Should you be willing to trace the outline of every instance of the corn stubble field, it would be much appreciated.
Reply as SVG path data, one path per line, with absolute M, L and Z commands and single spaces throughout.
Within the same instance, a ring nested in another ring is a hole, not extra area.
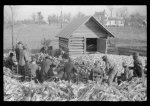
M 68 83 L 68 81 L 64 81 L 52 82 L 54 81 L 49 82 L 45 81 L 43 84 L 35 83 L 34 81 L 26 82 L 20 82 L 14 78 L 13 79 L 13 75 L 10 70 L 4 67 L 3 69 L 4 73 L 3 77 L 4 79 L 4 101 L 147 101 L 147 78 L 142 79 L 138 78 L 134 78 L 130 81 L 128 82 L 125 81 L 118 85 L 114 83 L 110 86 L 109 86 L 105 83 L 94 82 L 90 81 L 87 83 L 79 82 L 78 84 L 76 83 Z M 122 61 L 126 61 L 130 67 L 131 66 L 133 65 L 133 60 L 131 56 L 128 56 L 108 55 L 108 57 L 114 60 L 117 65 L 118 69 L 119 72 L 123 71 L 122 68 L 122 64 L 121 66 Z M 74 58 L 73 61 L 81 62 L 84 61 L 88 61 L 92 64 L 97 60 L 102 61 L 101 58 L 104 54 L 97 54 L 93 55 L 91 54 L 89 55 L 85 55 L 78 57 Z M 140 57 L 142 61 L 143 67 L 146 59 L 148 58 L 144 57 Z

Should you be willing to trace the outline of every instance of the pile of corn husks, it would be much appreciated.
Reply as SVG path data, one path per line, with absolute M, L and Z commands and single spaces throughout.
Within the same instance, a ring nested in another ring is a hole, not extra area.
M 9 69 L 4 67 L 3 69 L 4 73 L 3 77 L 4 81 L 3 85 L 4 87 L 3 92 L 4 90 L 4 101 L 147 101 L 147 78 L 142 79 L 138 78 L 134 78 L 129 82 L 123 82 L 119 85 L 118 86 L 115 82 L 113 85 L 109 86 L 105 83 L 100 84 L 99 82 L 94 82 L 90 81 L 86 84 L 82 83 L 69 83 L 68 81 L 48 82 L 44 82 L 43 84 L 37 83 L 33 81 L 29 82 L 20 82 L 14 77 Z M 112 59 L 116 59 L 117 64 L 120 68 L 121 66 L 121 60 L 124 59 L 128 62 L 128 61 L 132 63 L 132 58 L 128 56 L 129 57 L 123 56 L 113 56 L 109 55 Z M 90 56 L 86 56 L 82 57 L 83 61 L 85 58 L 85 60 L 89 59 L 89 61 L 95 61 L 96 59 L 100 59 L 101 56 L 97 55 L 92 55 Z

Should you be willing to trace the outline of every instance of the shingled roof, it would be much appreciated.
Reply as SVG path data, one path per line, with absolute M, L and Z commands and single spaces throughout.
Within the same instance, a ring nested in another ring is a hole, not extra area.
M 103 28 L 108 34 L 109 37 L 114 37 L 112 33 L 107 30 L 109 29 L 107 29 L 99 22 L 92 16 L 87 16 L 83 17 L 77 18 L 73 20 L 63 29 L 61 31 L 56 37 L 69 38 L 70 38 L 72 33 L 79 27 L 83 24 L 87 22 L 90 18 L 93 18 L 99 26 Z

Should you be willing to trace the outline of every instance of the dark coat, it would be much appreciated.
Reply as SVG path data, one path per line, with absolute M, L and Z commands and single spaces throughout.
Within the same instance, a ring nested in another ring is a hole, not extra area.
M 64 76 L 66 80 L 71 80 L 71 73 L 72 75 L 75 71 L 75 69 L 73 63 L 70 61 L 69 61 L 65 64 L 64 69 Z
M 5 67 L 6 67 L 12 70 L 12 66 L 16 65 L 14 63 L 15 61 L 13 57 L 8 57 L 5 62 Z
M 143 68 L 141 60 L 138 58 L 136 60 L 135 58 L 133 65 L 134 63 L 134 72 L 135 76 L 142 77 L 144 72 L 143 73 Z
M 15 50 L 17 62 L 19 62 L 19 56 L 20 50 L 21 49 L 17 48 Z
M 50 66 L 52 63 L 53 62 L 49 59 L 44 59 L 41 64 L 41 71 L 40 71 L 42 78 L 42 80 L 46 80 L 48 76 L 48 74 L 51 76 L 53 76 L 53 73 L 50 67 Z

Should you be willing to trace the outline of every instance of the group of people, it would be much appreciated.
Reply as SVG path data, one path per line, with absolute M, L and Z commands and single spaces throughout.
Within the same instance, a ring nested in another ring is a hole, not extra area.
M 133 77 L 144 78 L 145 74 L 146 76 L 145 70 L 146 72 L 146 65 L 145 67 L 143 66 L 141 61 L 139 57 L 139 53 L 135 52 L 134 54 L 133 52 L 133 67 L 128 66 L 126 62 L 123 62 L 122 65 L 124 70 L 124 74 L 123 72 L 122 74 L 118 76 L 117 73 L 118 73 L 117 66 L 115 63 L 106 56 L 103 56 L 102 58 L 105 63 L 106 67 L 105 69 L 106 73 L 108 76 L 108 83 L 109 85 L 112 84 L 113 81 L 116 81 L 119 85 L 121 82 L 122 81 L 130 81 Z
M 147 72 L 146 73 L 147 67 L 147 65 L 143 66 L 138 53 L 133 53 L 133 67 L 128 66 L 126 62 L 124 62 L 123 61 L 122 66 L 124 70 L 123 72 L 120 72 L 120 69 L 119 71 L 116 63 L 115 65 L 115 62 L 106 55 L 103 56 L 102 59 L 103 60 L 105 64 L 105 68 L 104 69 L 101 65 L 101 62 L 100 61 L 96 61 L 94 64 L 94 65 L 90 70 L 89 73 L 84 71 L 88 70 L 90 69 L 88 69 L 86 68 L 86 64 L 85 67 L 85 69 L 83 68 L 78 68 L 82 74 L 81 76 L 84 76 L 85 75 L 88 80 L 93 80 L 91 81 L 98 80 L 100 82 L 107 82 L 109 86 L 110 85 L 114 82 L 117 82 L 115 83 L 119 84 L 123 81 L 130 81 L 133 77 L 144 78 L 146 76 Z M 87 74 L 83 74 L 82 69 L 83 69 L 84 73 L 85 73 Z M 77 66 L 81 66 L 81 67 L 83 66 L 79 65 Z M 83 65 L 84 67 L 84 62 Z
M 37 62 L 37 60 L 36 56 L 31 56 L 25 45 L 21 41 L 16 44 L 16 46 L 15 51 L 10 53 L 7 59 L 5 60 L 4 65 L 6 67 L 11 69 L 12 71 L 15 66 L 15 68 L 18 75 L 19 73 L 22 77 L 20 79 L 21 81 L 25 81 L 27 77 L 31 79 L 29 80 L 35 79 L 37 81 L 42 82 L 53 76 L 54 76 L 53 69 L 54 71 L 54 66 L 56 71 L 56 66 L 53 61 L 53 57 L 55 56 L 59 58 L 60 56 L 61 58 L 65 56 L 65 59 L 69 58 L 65 54 L 62 50 L 57 50 L 53 51 L 52 48 L 50 52 L 52 53 L 50 57 L 50 55 L 48 55 L 48 49 L 44 46 L 39 52 L 44 55 L 43 56 L 41 60 L 42 61 Z
M 46 80 L 56 77 L 60 79 L 66 80 L 70 80 L 69 81 L 73 78 L 79 79 L 79 73 L 75 66 L 75 65 L 69 57 L 69 55 L 63 55 L 65 54 L 62 49 L 61 51 L 60 49 L 59 53 L 55 53 L 60 55 L 57 56 L 58 59 L 60 57 L 67 60 L 65 63 L 63 60 L 60 60 L 66 64 L 62 65 L 64 66 L 57 65 L 54 63 L 53 56 L 46 55 L 40 63 L 37 63 L 37 60 L 35 56 L 32 56 L 32 58 L 29 57 L 31 57 L 29 51 L 28 51 L 26 46 L 21 42 L 18 42 L 16 46 L 15 53 L 11 53 L 5 62 L 5 67 L 12 69 L 12 66 L 17 66 L 17 73 L 23 76 L 19 79 L 22 81 L 25 81 L 27 74 L 28 73 L 31 80 L 35 80 L 35 82 L 39 82 L 41 83 Z M 105 70 L 101 70 L 103 69 L 97 64 L 101 64 L 99 62 L 95 62 L 94 67 L 91 72 L 90 71 L 87 75 L 88 80 L 95 80 L 93 79 L 96 75 L 97 78 L 99 76 L 101 80 L 101 81 L 106 78 L 107 80 L 108 85 L 111 85 L 113 81 L 117 81 L 117 83 L 120 83 L 122 81 L 129 81 L 134 77 L 145 77 L 143 76 L 147 73 L 144 71 L 144 67 L 142 64 L 140 58 L 139 60 L 139 55 L 138 53 L 134 53 L 133 55 L 134 65 L 133 67 L 129 67 L 124 61 L 122 65 L 124 69 L 124 73 L 120 76 L 118 76 L 118 72 L 117 65 L 109 58 L 106 55 L 102 57 L 102 59 L 105 63 Z M 44 54 L 47 54 L 47 48 L 45 47 L 43 47 L 40 52 Z M 145 67 L 146 70 L 147 66 L 147 64 Z

